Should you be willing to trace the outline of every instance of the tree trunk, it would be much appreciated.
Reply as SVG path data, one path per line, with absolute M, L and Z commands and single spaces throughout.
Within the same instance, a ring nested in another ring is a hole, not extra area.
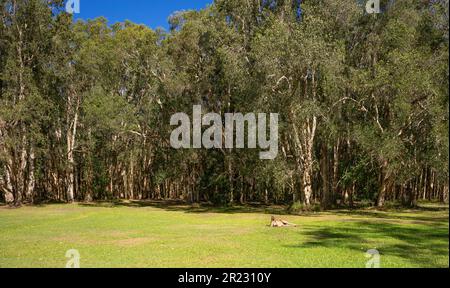
M 306 124 L 305 133 L 306 139 L 304 143 L 304 147 L 303 150 L 305 154 L 303 168 L 303 178 L 302 176 L 303 184 L 303 190 L 305 198 L 305 205 L 310 207 L 311 203 L 311 198 L 313 193 L 312 186 L 313 164 L 313 152 L 315 135 L 317 124 L 317 118 L 314 116 L 311 124 L 309 119 Z
M 446 185 L 444 185 L 443 190 L 443 202 L 447 204 L 449 203 L 449 188 L 448 184 Z
M 386 201 L 386 197 L 389 190 L 389 186 L 390 176 L 387 170 L 388 165 L 388 161 L 384 161 L 383 163 L 381 175 L 381 181 L 380 190 L 377 201 L 377 206 L 381 208 L 382 207 L 384 207 Z
M 234 177 L 233 172 L 234 174 L 233 168 L 233 164 L 232 162 L 231 151 L 230 154 L 228 158 L 228 177 L 230 193 L 229 204 L 232 205 L 234 204 Z
M 74 193 L 75 171 L 75 164 L 74 153 L 78 122 L 78 113 L 80 102 L 80 100 L 77 96 L 77 99 L 73 99 L 75 93 L 69 91 L 67 112 L 68 116 L 68 124 L 69 124 L 67 132 L 67 160 L 69 165 L 67 175 L 67 194 L 66 192 L 67 201 L 70 203 L 74 201 Z M 71 114 L 73 114 L 73 119 L 71 119 Z M 76 101 L 74 105 L 73 100 Z M 73 104 L 75 107 L 72 107 Z
M 16 179 L 15 183 L 16 187 L 15 192 L 17 193 L 14 197 L 15 203 L 14 201 L 15 206 L 19 206 L 22 205 L 23 199 L 25 195 L 26 191 L 26 183 L 27 179 L 26 178 L 27 158 L 26 143 L 27 143 L 25 133 L 23 130 L 22 143 L 20 150 L 20 154 L 19 161 L 15 177 Z
M 29 166 L 29 171 L 27 183 L 26 195 L 27 199 L 34 203 L 34 199 L 35 179 L 35 156 L 34 149 L 30 147 Z
M 322 201 L 321 201 L 323 210 L 324 209 L 329 209 L 331 205 L 330 189 L 329 182 L 328 153 L 328 148 L 326 144 L 322 144 L 321 161 L 321 167 L 322 189 Z
M 333 180 L 332 191 L 333 195 L 337 195 L 339 192 L 339 179 L 340 179 L 339 175 L 339 171 L 340 151 L 340 139 L 338 139 L 334 148 L 333 167 Z
M 11 178 L 10 173 L 11 170 L 10 165 L 6 165 L 5 170 L 5 176 L 3 180 L 3 185 L 4 199 L 7 204 L 11 204 L 14 203 L 13 186 L 11 182 Z

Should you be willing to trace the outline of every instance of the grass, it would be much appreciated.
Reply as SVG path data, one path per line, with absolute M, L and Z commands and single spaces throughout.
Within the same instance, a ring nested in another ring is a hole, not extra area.
M 299 216 L 282 216 L 287 220 L 300 226 L 295 228 L 278 229 L 266 227 L 270 221 L 270 213 L 283 212 L 276 207 L 270 209 L 248 208 L 234 208 L 222 209 L 206 207 L 189 207 L 172 203 L 138 202 L 119 202 L 91 205 L 48 205 L 15 209 L 0 206 L 0 267 L 65 267 L 66 261 L 65 254 L 68 249 L 76 249 L 81 253 L 81 267 L 206 267 L 243 268 L 347 267 L 364 268 L 368 259 L 364 257 L 367 250 L 376 248 L 381 252 L 381 267 L 434 267 L 449 268 L 449 217 L 448 206 L 431 205 L 418 210 L 402 211 L 382 211 L 367 210 L 349 211 L 343 210 Z

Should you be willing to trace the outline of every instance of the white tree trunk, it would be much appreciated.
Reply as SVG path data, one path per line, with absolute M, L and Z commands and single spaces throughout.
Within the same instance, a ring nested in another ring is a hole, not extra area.
M 26 140 L 26 135 L 22 136 L 22 146 L 20 149 L 20 153 L 18 169 L 16 172 L 16 194 L 14 198 L 16 206 L 17 205 L 21 205 L 23 200 L 23 198 L 26 192 L 26 180 L 27 156 L 26 145 L 27 141 Z
M 72 140 L 69 140 L 73 137 L 72 136 L 70 132 L 68 135 L 68 151 L 67 158 L 69 166 L 68 168 L 67 183 L 67 201 L 69 202 L 73 202 L 74 200 L 74 163 L 74 158 L 73 151 Z
M 26 195 L 27 199 L 30 199 L 33 203 L 34 201 L 34 196 L 35 180 L 35 176 L 34 172 L 35 168 L 35 156 L 34 149 L 32 148 L 30 148 L 29 163 L 29 171 L 27 183 Z
M 305 125 L 303 136 L 304 140 L 303 146 L 303 150 L 305 154 L 304 156 L 303 171 L 302 182 L 303 180 L 303 190 L 305 198 L 305 205 L 310 207 L 311 203 L 311 198 L 313 193 L 312 186 L 313 164 L 313 154 L 314 144 L 317 126 L 317 117 L 314 116 L 312 119 L 308 119 Z
M 6 167 L 5 166 L 6 171 L 5 172 L 5 176 L 1 176 L 0 174 L 0 193 L 3 193 L 5 201 L 8 204 L 10 204 L 14 202 L 14 198 L 12 192 L 13 187 L 12 186 L 10 180 L 10 172 L 7 170 L 10 168 Z
M 79 96 L 76 100 L 74 99 L 74 96 L 70 90 L 68 100 L 68 108 L 67 110 L 69 127 L 67 133 L 67 157 L 69 168 L 68 166 L 67 179 L 67 202 L 74 202 L 74 194 L 75 172 L 75 164 L 74 153 L 78 121 L 78 113 L 80 102 Z M 73 100 L 77 101 L 73 104 Z

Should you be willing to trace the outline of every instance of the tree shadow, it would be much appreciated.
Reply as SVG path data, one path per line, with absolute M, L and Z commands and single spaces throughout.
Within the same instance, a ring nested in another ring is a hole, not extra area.
M 257 213 L 265 214 L 284 215 L 289 214 L 285 206 L 270 206 L 257 203 L 235 206 L 226 206 L 222 207 L 213 205 L 208 203 L 195 204 L 191 205 L 183 201 L 169 200 L 163 200 L 159 201 L 153 200 L 142 200 L 140 201 L 120 201 L 106 202 L 84 203 L 79 204 L 84 207 L 93 207 L 116 208 L 120 207 L 135 208 L 152 208 L 161 209 L 170 212 L 180 212 L 196 214 L 216 213 L 223 214 L 234 214 Z
M 120 208 L 118 207 L 137 208 L 152 208 L 161 209 L 170 212 L 180 212 L 196 214 L 218 213 L 221 214 L 259 214 L 286 215 L 290 215 L 287 206 L 277 205 L 267 205 L 260 203 L 249 203 L 245 205 L 225 206 L 216 206 L 210 203 L 190 204 L 180 200 L 131 200 L 129 201 L 118 200 L 112 201 L 84 203 L 78 205 L 85 207 Z M 439 212 L 448 211 L 448 206 L 446 207 L 434 207 L 411 209 L 396 210 L 390 211 L 384 210 L 337 210 L 327 211 L 334 215 L 341 216 L 356 216 L 373 219 L 399 220 L 415 222 L 428 222 L 432 225 L 443 225 L 448 223 L 448 215 L 437 214 L 432 217 L 413 215 L 409 215 L 405 212 Z M 299 214 L 292 214 L 293 216 L 314 217 L 320 217 L 324 214 L 306 211 Z M 391 212 L 403 213 L 401 215 L 396 215 Z
M 449 211 L 449 205 L 447 204 L 437 204 L 434 206 L 420 205 L 414 208 L 413 210 L 417 211 L 430 212 L 436 212 L 445 211 Z
M 430 262 L 430 255 L 435 257 L 448 255 L 449 251 L 449 228 L 442 226 L 438 227 L 429 225 L 416 227 L 397 224 L 363 221 L 353 223 L 352 227 L 344 226 L 323 227 L 311 226 L 306 227 L 301 233 L 309 238 L 307 242 L 296 245 L 286 246 L 285 247 L 294 249 L 307 248 L 315 248 L 320 247 L 333 248 L 337 247 L 351 249 L 358 253 L 363 253 L 368 250 L 374 248 L 378 249 L 381 255 L 386 255 L 399 257 L 410 261 L 422 267 L 430 267 L 434 264 Z M 393 239 L 396 244 L 387 244 L 383 239 Z M 372 247 L 375 245 L 379 247 Z
M 387 211 L 371 210 L 351 210 L 353 211 L 345 210 L 341 210 L 333 211 L 333 214 L 337 215 L 348 216 L 357 216 L 367 218 L 377 219 L 396 220 L 409 221 L 413 223 L 424 222 L 429 222 L 433 225 L 441 225 L 448 224 L 449 217 L 448 214 L 444 216 L 442 214 L 438 214 L 431 216 L 420 216 L 413 213 L 428 212 L 444 212 L 449 210 L 428 210 L 414 209 L 412 210 L 400 210 L 385 212 Z M 402 213 L 401 215 L 394 213 Z M 409 211 L 412 214 L 408 214 Z

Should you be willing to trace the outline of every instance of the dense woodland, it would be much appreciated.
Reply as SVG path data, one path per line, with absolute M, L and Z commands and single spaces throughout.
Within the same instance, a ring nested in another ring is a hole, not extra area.
M 169 18 L 170 32 L 128 22 L 111 25 L 103 18 L 76 22 L 65 12 L 63 0 L 0 0 L 0 201 L 15 205 L 48 201 L 95 201 L 125 199 L 182 200 L 192 203 L 207 202 L 217 205 L 246 204 L 250 203 L 294 205 L 327 209 L 339 206 L 363 204 L 383 206 L 390 201 L 412 207 L 420 200 L 448 201 L 449 180 L 449 51 L 448 0 L 404 0 L 382 1 L 382 14 L 366 14 L 364 0 L 216 0 L 213 5 L 201 11 L 184 11 L 175 13 Z M 256 149 L 173 149 L 170 145 L 170 117 L 177 112 L 192 114 L 192 105 L 202 105 L 203 112 L 230 113 L 280 113 L 279 154 L 275 161 L 260 160 Z

